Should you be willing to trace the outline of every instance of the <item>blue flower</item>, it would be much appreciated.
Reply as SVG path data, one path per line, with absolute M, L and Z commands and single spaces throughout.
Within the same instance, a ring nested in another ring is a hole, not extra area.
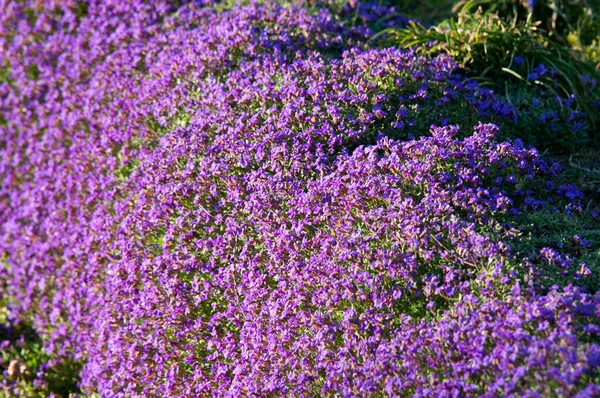
M 514 63 L 518 66 L 522 65 L 524 62 L 525 61 L 523 57 L 521 56 L 516 56 L 514 59 Z

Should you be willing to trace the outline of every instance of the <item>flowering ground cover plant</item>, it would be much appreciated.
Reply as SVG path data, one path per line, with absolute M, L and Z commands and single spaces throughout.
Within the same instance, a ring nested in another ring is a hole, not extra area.
M 280 4 L 272 1 L 237 4 L 202 2 L 82 1 L 0 2 L 0 150 L 0 258 L 3 388 L 7 395 L 43 396 L 76 393 L 105 396 L 592 396 L 600 394 L 600 292 L 600 236 L 597 198 L 593 189 L 575 186 L 559 165 L 529 146 L 538 131 L 523 132 L 519 124 L 531 117 L 531 109 L 457 74 L 457 62 L 446 55 L 419 55 L 414 49 L 372 48 L 369 41 L 376 29 L 407 24 L 407 17 L 383 19 L 390 9 L 378 4 Z M 573 124 L 588 122 L 571 103 L 569 127 L 543 122 L 558 137 L 572 139 Z M 540 100 L 538 112 L 551 115 L 556 105 Z

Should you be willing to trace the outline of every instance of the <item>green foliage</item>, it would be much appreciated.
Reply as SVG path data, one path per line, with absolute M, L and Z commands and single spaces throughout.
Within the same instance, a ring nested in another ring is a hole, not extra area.
M 586 287 L 592 293 L 597 292 L 600 286 L 600 228 L 597 221 L 586 213 L 580 214 L 570 214 L 564 211 L 547 209 L 538 211 L 527 212 L 518 217 L 515 224 L 522 234 L 514 240 L 514 249 L 518 256 L 529 257 L 535 266 L 534 271 L 540 274 L 536 279 L 540 281 L 543 287 L 547 288 L 555 284 L 563 287 L 570 284 Z M 539 251 L 545 247 L 552 248 L 567 256 L 572 260 L 567 270 L 544 261 Z M 591 271 L 591 275 L 586 277 L 580 277 L 576 274 L 581 270 L 582 261 Z M 589 247 L 580 244 L 580 239 L 589 242 Z
M 383 6 L 394 7 L 397 13 L 410 18 L 417 20 L 426 25 L 436 24 L 452 16 L 453 10 L 454 0 L 429 0 L 425 1 L 411 0 L 377 0 L 373 2 L 364 2 L 364 4 L 371 4 L 376 3 Z M 326 0 L 326 3 L 333 12 L 338 12 L 349 4 L 353 5 L 357 3 L 355 1 L 341 0 Z M 317 4 L 316 0 L 305 0 L 310 4 Z M 392 14 L 385 17 L 388 18 L 392 17 Z
M 505 95 L 509 103 L 515 106 L 520 119 L 517 123 L 505 122 L 501 123 L 503 136 L 507 138 L 520 138 L 527 144 L 535 147 L 542 151 L 549 150 L 556 154 L 565 154 L 576 150 L 583 144 L 592 144 L 594 138 L 598 138 L 589 119 L 583 113 L 576 111 L 577 103 L 568 104 L 573 101 L 558 98 L 551 92 L 541 87 L 527 86 L 514 81 L 506 81 L 504 88 L 498 90 Z
M 537 29 L 535 25 L 529 21 L 522 25 L 508 23 L 494 14 L 482 13 L 480 9 L 475 13 L 460 13 L 457 20 L 453 18 L 443 21 L 439 25 L 428 28 L 421 24 L 413 21 L 409 26 L 403 29 L 391 28 L 380 32 L 375 38 L 385 35 L 384 43 L 388 45 L 399 44 L 404 47 L 413 49 L 419 53 L 433 55 L 444 53 L 448 54 L 464 68 L 479 71 L 484 74 L 492 70 L 493 66 L 507 64 L 513 54 L 528 50 L 538 45 Z
M 0 366 L 5 373 L 0 373 L 0 382 L 5 385 L 3 390 L 4 396 L 46 397 L 51 394 L 62 396 L 81 392 L 77 386 L 81 365 L 71 360 L 59 359 L 54 357 L 44 350 L 42 341 L 29 322 L 11 320 L 10 312 L 8 308 L 8 302 L 6 298 L 0 302 L 0 342 L 3 342 L 0 348 Z
M 578 31 L 571 32 L 567 37 L 567 41 L 571 47 L 579 56 L 595 66 L 596 69 L 600 68 L 600 17 L 594 24 L 593 31 L 596 32 L 595 36 L 590 33 L 588 41 L 584 38 L 582 33 Z
M 0 83 L 4 82 L 8 82 L 11 73 L 11 69 L 10 66 L 1 67 L 0 65 Z
M 509 20 L 498 13 L 485 12 L 480 8 L 472 12 L 472 2 L 464 6 L 457 19 L 452 18 L 430 28 L 414 22 L 404 29 L 391 28 L 381 31 L 373 39 L 373 43 L 381 46 L 398 45 L 430 56 L 442 53 L 448 54 L 456 61 L 467 75 L 500 93 L 504 93 L 509 101 L 522 109 L 521 116 L 533 126 L 540 125 L 538 118 L 544 111 L 557 113 L 555 119 L 572 119 L 571 112 L 566 112 L 571 106 L 562 104 L 571 98 L 575 100 L 575 110 L 587 114 L 589 126 L 573 124 L 562 129 L 554 125 L 549 129 L 542 123 L 536 130 L 544 130 L 527 142 L 554 149 L 571 150 L 573 145 L 582 144 L 590 134 L 597 141 L 596 127 L 600 121 L 600 113 L 595 102 L 600 94 L 594 80 L 600 81 L 600 73 L 590 64 L 578 58 L 574 50 L 552 39 L 546 31 L 540 29 L 541 21 L 534 22 L 530 12 L 523 21 L 516 12 Z M 540 103 L 550 104 L 549 108 L 540 107 Z
M 512 250 L 518 258 L 529 258 L 533 266 L 533 271 L 539 275 L 535 278 L 540 282 L 540 288 L 545 289 L 553 285 L 565 286 L 571 284 L 581 286 L 594 293 L 600 290 L 600 158 L 597 150 L 585 149 L 568 155 L 547 157 L 546 161 L 559 163 L 563 171 L 554 178 L 554 188 L 567 184 L 574 184 L 585 195 L 579 206 L 571 207 L 571 200 L 565 197 L 552 196 L 553 201 L 536 210 L 524 212 L 517 217 L 503 220 L 514 227 L 515 234 L 512 239 Z M 540 253 L 542 248 L 551 248 L 570 259 L 570 266 L 565 269 L 546 261 Z M 530 185 L 522 189 L 532 189 L 541 198 L 545 200 L 548 192 L 543 186 Z M 582 263 L 592 272 L 590 276 L 581 277 Z M 530 270 L 521 270 L 524 275 Z
M 597 149 L 581 147 L 567 155 L 553 157 L 548 160 L 558 162 L 563 170 L 557 178 L 556 185 L 573 184 L 584 194 L 586 208 L 589 210 L 596 210 L 600 211 L 600 153 Z
M 390 1 L 381 1 L 381 3 L 395 7 L 397 11 L 409 17 L 420 21 L 424 24 L 436 24 L 452 16 L 453 12 L 452 8 L 455 2 L 454 0 L 430 0 L 426 1 L 406 0 L 392 0 Z
M 557 70 L 560 91 L 566 95 L 573 93 L 584 99 L 587 94 L 580 76 L 585 73 L 592 75 L 597 73 L 594 68 L 574 58 L 569 48 L 558 44 L 548 39 L 538 27 L 539 23 L 529 19 L 522 23 L 515 20 L 504 20 L 496 14 L 484 13 L 480 10 L 474 13 L 460 13 L 457 20 L 451 19 L 431 28 L 415 23 L 404 29 L 388 29 L 379 33 L 388 37 L 385 41 L 386 45 L 395 44 L 414 49 L 419 53 L 434 55 L 440 53 L 447 53 L 466 70 L 481 80 L 491 83 L 499 76 L 506 78 L 512 76 L 529 83 L 543 86 L 552 90 L 551 85 L 546 81 L 528 78 L 515 71 L 515 57 L 521 56 L 530 70 L 542 63 Z
M 600 4 L 595 0 L 480 0 L 463 0 L 456 4 L 455 8 L 462 7 L 462 12 L 472 12 L 478 8 L 487 13 L 496 13 L 505 19 L 515 19 L 520 22 L 524 22 L 528 19 L 539 21 L 540 27 L 546 31 L 548 35 L 557 41 L 564 42 L 567 35 L 571 32 L 581 29 L 583 34 L 590 30 L 585 26 L 594 19 L 594 15 L 599 9 Z

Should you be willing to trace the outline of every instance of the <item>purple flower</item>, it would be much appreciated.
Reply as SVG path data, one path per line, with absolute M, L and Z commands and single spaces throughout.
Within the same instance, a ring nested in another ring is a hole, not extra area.
M 500 142 L 500 127 L 485 121 L 517 121 L 517 109 L 487 88 L 453 75 L 458 65 L 447 56 L 423 57 L 410 50 L 368 48 L 369 25 L 392 12 L 377 4 L 350 3 L 337 15 L 324 8 L 314 14 L 298 6 L 283 7 L 275 2 L 254 3 L 225 10 L 211 2 L 193 2 L 177 7 L 170 1 L 91 1 L 83 11 L 78 2 L 8 2 L 0 17 L 0 69 L 10 65 L 10 78 L 0 84 L 0 111 L 7 122 L 0 127 L 0 273 L 5 295 L 10 298 L 10 321 L 31 317 L 51 360 L 39 368 L 43 372 L 64 363 L 81 363 L 81 389 L 105 396 L 349 396 L 392 395 L 439 396 L 573 394 L 590 391 L 587 375 L 595 369 L 597 346 L 588 342 L 598 320 L 600 298 L 570 286 L 539 293 L 533 269 L 530 280 L 520 274 L 537 260 L 562 272 L 575 260 L 549 247 L 527 261 L 511 251 L 512 216 L 568 198 L 570 212 L 578 211 L 583 194 L 570 184 L 536 197 L 558 171 L 520 141 Z M 451 113 L 456 102 L 483 121 L 474 126 Z M 574 279 L 590 277 L 589 267 L 582 263 Z M 345 14 L 359 16 L 352 28 L 341 19 Z M 586 240 L 574 236 L 576 244 L 586 247 Z M 549 73 L 541 64 L 534 73 Z

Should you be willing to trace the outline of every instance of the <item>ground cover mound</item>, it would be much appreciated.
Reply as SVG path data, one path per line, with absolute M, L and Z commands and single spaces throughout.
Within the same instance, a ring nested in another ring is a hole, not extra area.
M 80 390 L 105 396 L 212 396 L 527 395 L 599 394 L 598 347 L 600 300 L 593 282 L 599 269 L 592 262 L 600 240 L 587 225 L 598 217 L 575 186 L 561 183 L 560 168 L 518 139 L 519 109 L 492 91 L 456 74 L 457 63 L 445 55 L 430 57 L 395 48 L 368 49 L 373 20 L 345 20 L 350 13 L 264 2 L 232 7 L 223 4 L 120 1 L 116 2 L 6 2 L 0 21 L 0 248 L 7 331 L 23 331 L 35 344 L 19 377 L 8 373 L 8 365 L 25 342 L 6 334 L 4 388 L 11 394 L 40 395 Z M 548 213 L 569 220 L 574 241 L 563 250 L 528 226 Z M 383 12 L 372 4 L 372 16 Z

